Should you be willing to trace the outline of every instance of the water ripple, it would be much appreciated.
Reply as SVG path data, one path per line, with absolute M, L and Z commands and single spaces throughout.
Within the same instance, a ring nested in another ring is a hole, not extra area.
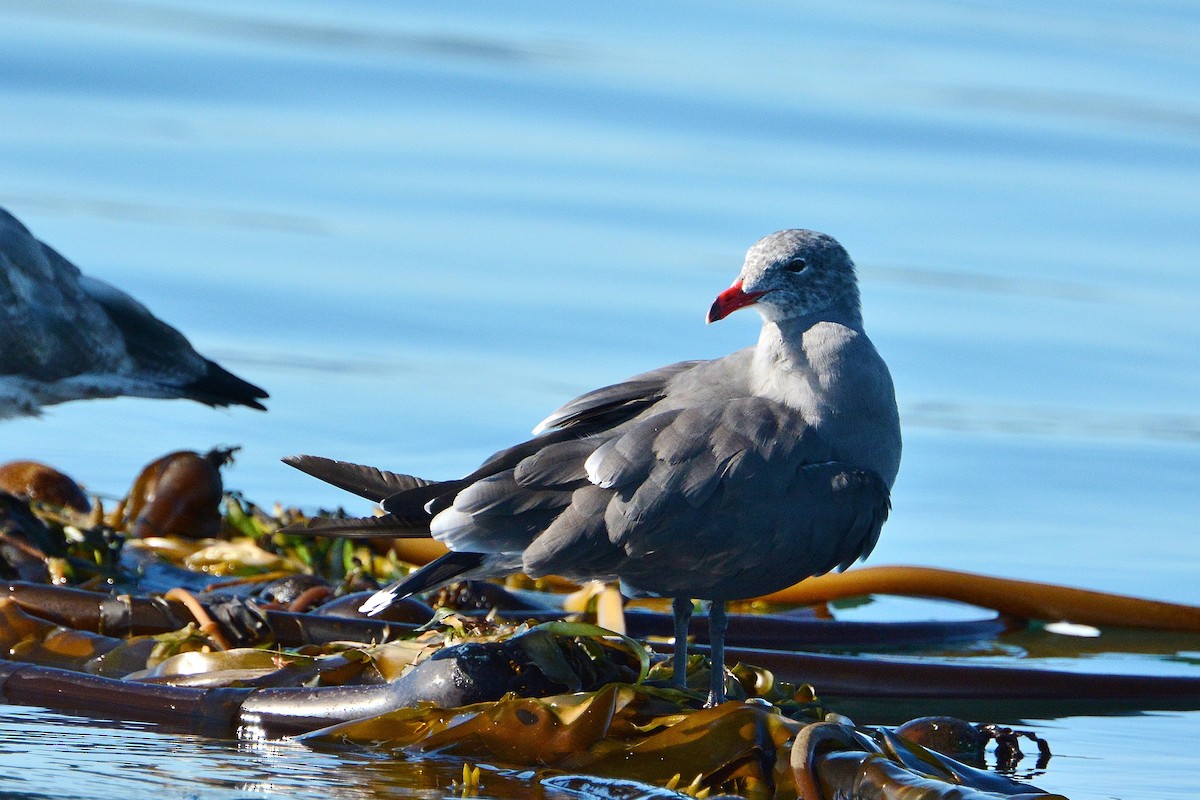
M 906 426 L 956 431 L 1056 437 L 1154 440 L 1193 444 L 1200 443 L 1200 416 L 1190 414 L 1104 411 L 1084 409 L 1029 406 L 960 404 L 940 401 L 919 401 L 905 405 L 903 416 Z

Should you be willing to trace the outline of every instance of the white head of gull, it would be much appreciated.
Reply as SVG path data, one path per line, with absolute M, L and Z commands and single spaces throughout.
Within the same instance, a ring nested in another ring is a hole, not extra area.
M 180 332 L 152 315 L 144 306 L 125 293 L 101 281 L 82 275 L 77 267 L 34 236 L 11 214 L 0 208 L 0 418 L 39 414 L 43 407 L 72 400 L 126 396 L 189 399 L 212 406 L 243 405 L 262 410 L 267 393 L 200 355 Z
M 676 683 L 683 684 L 688 623 L 694 599 L 708 600 L 712 663 L 722 666 L 726 601 L 764 595 L 813 575 L 844 568 L 871 552 L 890 509 L 890 491 L 900 463 L 901 436 L 892 382 L 887 367 L 864 332 L 854 266 L 845 249 L 830 236 L 806 230 L 786 230 L 769 235 L 750 247 L 738 279 L 711 305 L 709 323 L 747 306 L 759 310 L 764 325 L 757 345 L 714 360 L 679 362 L 585 394 L 565 405 L 536 427 L 534 438 L 496 454 L 465 479 L 435 482 L 306 455 L 284 460 L 317 477 L 381 503 L 386 515 L 362 520 L 315 520 L 309 532 L 366 535 L 434 536 L 453 551 L 371 597 L 362 610 L 375 614 L 398 598 L 463 578 L 496 576 L 521 570 L 532 578 L 555 574 L 578 580 L 618 580 L 626 595 L 674 598 Z M 709 704 L 725 700 L 724 671 L 714 668 Z

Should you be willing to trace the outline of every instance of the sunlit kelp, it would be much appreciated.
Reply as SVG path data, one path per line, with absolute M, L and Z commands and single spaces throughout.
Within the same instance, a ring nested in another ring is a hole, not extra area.
M 1000 725 L 969 725 L 957 718 L 941 716 L 930 716 L 911 720 L 896 728 L 896 733 L 913 742 L 976 767 L 985 767 L 984 750 L 989 741 L 995 741 L 997 745 L 996 755 L 997 767 L 1012 768 L 1021 758 L 1020 740 L 1025 739 L 1036 746 L 1039 752 L 1039 768 L 1049 761 L 1050 753 L 1048 743 L 1029 731 L 1016 731 Z
M 790 768 L 775 756 L 804 725 L 764 706 L 735 703 L 688 713 L 665 691 L 627 685 L 609 684 L 597 692 L 536 698 L 508 697 L 497 702 L 452 709 L 425 706 L 397 711 L 374 719 L 343 724 L 304 737 L 306 741 L 350 739 L 409 754 L 437 754 L 511 765 L 530 765 L 640 780 L 660 785 L 681 779 L 702 788 L 740 784 L 741 790 L 790 784 Z
M 893 566 L 871 566 L 846 572 L 814 577 L 766 598 L 778 602 L 799 603 L 822 602 L 838 598 L 877 593 L 887 593 L 946 598 L 994 609 L 1019 618 L 1051 621 L 1068 620 L 1077 623 L 1200 632 L 1200 608 L 1054 585 L 923 567 Z
M 886 728 L 863 732 L 843 724 L 822 723 L 808 726 L 799 732 L 791 748 L 791 763 L 798 792 L 802 798 L 867 797 L 889 800 L 982 800 L 1001 797 L 1034 798 L 1062 798 L 992 772 L 976 769 L 961 763 L 936 750 L 923 747 Z
M 989 797 L 1058 798 L 991 772 L 977 770 L 907 740 L 886 729 L 856 729 L 850 724 L 790 718 L 768 703 L 730 703 L 686 713 L 662 691 L 627 685 L 608 685 L 598 692 L 539 698 L 508 697 L 497 702 L 452 709 L 421 706 L 331 727 L 300 738 L 311 743 L 344 740 L 363 742 L 408 756 L 436 754 L 489 763 L 542 767 L 545 775 L 561 772 L 630 779 L 659 786 L 682 787 L 699 797 L 724 791 L 748 798 L 820 798 L 849 797 L 984 800 Z
M 71 669 L 82 669 L 87 662 L 121 645 L 123 640 L 59 626 L 25 613 L 15 602 L 8 598 L 0 598 L 0 650 L 6 659 L 30 662 Z
M 845 623 L 821 614 L 763 613 L 746 603 L 731 630 L 727 690 L 738 702 L 701 710 L 711 665 L 699 654 L 687 661 L 689 692 L 668 688 L 673 664 L 635 640 L 669 632 L 669 616 L 651 608 L 624 615 L 631 640 L 584 623 L 612 591 L 592 590 L 575 596 L 529 591 L 529 581 L 452 587 L 429 598 L 436 610 L 415 600 L 395 606 L 393 620 L 361 619 L 356 609 L 370 590 L 412 569 L 390 543 L 298 536 L 280 530 L 304 516 L 295 510 L 266 510 L 239 497 L 215 493 L 205 456 L 174 454 L 189 464 L 187 480 L 137 481 L 142 511 L 131 515 L 133 500 L 104 516 L 98 503 L 90 518 L 38 501 L 0 493 L 0 570 L 22 579 L 0 587 L 0 689 L 10 701 L 108 713 L 226 735 L 253 730 L 267 737 L 320 732 L 304 740 L 321 747 L 348 737 L 406 758 L 454 758 L 538 769 L 549 780 L 579 774 L 640 781 L 696 793 L 731 791 L 754 797 L 793 797 L 797 786 L 816 785 L 830 797 L 985 797 L 980 792 L 1041 794 L 933 758 L 884 729 L 857 728 L 830 712 L 808 683 L 827 697 L 924 698 L 934 711 L 941 699 L 999 697 L 1017 708 L 1031 697 L 1086 699 L 1105 706 L 1157 707 L 1159 702 L 1200 697 L 1200 682 L 1186 677 L 1088 675 L 900 659 L 814 655 L 801 650 L 836 641 L 841 648 L 888 648 L 921 642 L 987 641 L 1026 623 L 993 615 L 956 623 Z M 996 757 L 1017 758 L 1014 733 L 960 723 L 961 738 L 922 740 L 975 764 L 991 737 L 1000 743 Z M 186 529 L 173 535 L 146 535 L 146 506 L 161 499 Z M 705 618 L 698 614 L 690 633 L 705 641 Z M 571 588 L 549 579 L 537 587 Z M 165 475 L 163 458 L 151 465 Z
M 136 478 L 128 496 L 117 512 L 130 536 L 140 538 L 151 536 L 176 536 L 188 538 L 205 538 L 216 534 L 222 525 L 218 507 L 224 492 L 219 468 L 231 460 L 236 448 L 215 448 L 204 455 L 189 451 L 170 453 L 146 466 Z
M 24 499 L 85 513 L 91 509 L 91 503 L 81 487 L 70 477 L 48 465 L 33 461 L 15 461 L 0 465 L 0 490 Z

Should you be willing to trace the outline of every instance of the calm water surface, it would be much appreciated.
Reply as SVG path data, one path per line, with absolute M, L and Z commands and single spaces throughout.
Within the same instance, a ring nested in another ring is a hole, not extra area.
M 68 405 L 0 430 L 0 458 L 35 457 L 55 463 L 101 494 L 120 496 L 141 466 L 168 449 L 243 445 L 227 483 L 257 501 L 366 510 L 350 497 L 286 469 L 278 456 L 305 451 L 442 478 L 463 472 L 578 392 L 673 360 L 720 355 L 752 342 L 758 322 L 750 313 L 705 328 L 702 314 L 736 273 L 747 245 L 776 228 L 802 226 L 833 232 L 860 262 L 867 326 L 895 375 L 907 440 L 892 520 L 871 562 L 938 565 L 1200 604 L 1200 537 L 1194 508 L 1200 485 L 1200 9 L 1190 2 L 907 3 L 607 3 L 603 7 L 361 2 L 138 2 L 0 0 L 0 202 L 86 271 L 128 289 L 212 356 L 272 392 L 269 414 L 130 399 Z M 365 756 L 196 739 L 134 726 L 83 728 L 72 718 L 4 706 L 0 790 L 85 796 L 365 796 L 380 793 L 438 796 L 435 766 L 385 765 Z M 1033 720 L 1060 753 L 1037 783 L 1075 798 L 1190 797 L 1200 713 Z M 1193 671 L 1198 657 L 1181 643 L 1182 654 L 1120 657 L 1129 671 Z

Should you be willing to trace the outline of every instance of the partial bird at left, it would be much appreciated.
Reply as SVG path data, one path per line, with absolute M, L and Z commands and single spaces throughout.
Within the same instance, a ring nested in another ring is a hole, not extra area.
M 48 245 L 36 239 L 22 223 L 0 207 L 0 418 L 39 414 L 44 406 L 75 400 L 127 396 L 190 399 L 213 407 L 241 405 L 265 411 L 266 392 L 199 354 L 179 331 L 154 316 L 147 308 L 127 294 L 99 280 L 81 274 L 78 268 Z

